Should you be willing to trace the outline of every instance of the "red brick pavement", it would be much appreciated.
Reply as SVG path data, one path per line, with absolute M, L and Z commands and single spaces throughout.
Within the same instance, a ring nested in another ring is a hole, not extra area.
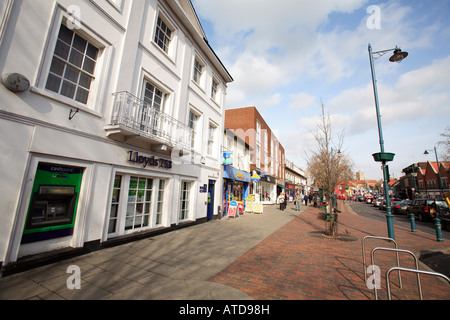
M 237 288 L 258 300 L 374 300 L 374 291 L 368 289 L 364 280 L 361 241 L 364 236 L 369 235 L 388 237 L 386 223 L 352 214 L 345 209 L 339 216 L 338 233 L 356 241 L 335 240 L 324 237 L 321 233 L 325 227 L 321 212 L 318 208 L 310 207 L 219 273 L 209 280 Z M 408 229 L 395 227 L 395 237 L 400 249 L 411 250 L 419 259 L 420 251 L 450 246 L 449 241 L 437 242 L 435 237 L 419 232 L 412 233 Z M 399 288 L 397 272 L 391 274 L 391 290 L 394 299 L 408 300 L 419 299 L 415 274 L 402 272 L 403 289 Z M 426 275 L 421 275 L 423 298 L 427 300 L 450 300 L 450 286 L 442 279 Z M 395 252 L 375 252 L 375 264 L 381 268 L 381 289 L 377 291 L 379 299 L 387 299 L 387 294 L 384 275 L 389 268 L 396 265 Z M 370 265 L 370 252 L 375 247 L 394 247 L 384 240 L 366 240 L 366 264 Z M 414 269 L 414 260 L 410 255 L 400 254 L 400 266 Z M 422 264 L 421 269 L 425 269 Z

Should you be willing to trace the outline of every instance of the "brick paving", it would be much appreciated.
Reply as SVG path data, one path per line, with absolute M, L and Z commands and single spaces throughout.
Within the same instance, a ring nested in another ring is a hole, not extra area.
M 247 213 L 236 219 L 226 219 L 216 220 L 130 243 L 105 249 L 5 277 L 0 279 L 0 299 L 93 300 L 109 299 L 116 300 L 234 300 L 374 300 L 374 293 L 365 286 L 362 261 L 361 240 L 365 235 L 387 236 L 386 223 L 356 215 L 345 205 L 340 208 L 338 235 L 347 241 L 326 238 L 322 235 L 325 225 L 321 212 L 318 208 L 302 206 L 301 212 L 295 211 L 291 203 L 284 212 L 274 205 L 264 206 L 264 214 Z M 419 232 L 411 233 L 408 229 L 395 227 L 395 234 L 399 247 L 414 252 L 418 258 L 424 252 L 450 250 L 450 241 L 437 242 L 434 236 Z M 421 275 L 423 299 L 450 300 L 450 285 L 438 278 Z M 394 299 L 411 300 L 418 299 L 415 275 L 402 272 L 403 290 L 397 286 L 398 278 L 396 274 L 392 275 L 392 291 Z M 384 275 L 387 269 L 395 265 L 395 256 L 391 253 L 376 253 L 375 262 L 382 269 L 382 288 L 378 291 L 379 299 L 387 299 Z M 81 270 L 81 290 L 71 290 L 67 288 L 68 273 L 66 268 L 70 265 L 78 265 Z M 376 246 L 388 246 L 387 241 L 373 240 L 366 244 L 366 263 L 370 264 L 370 250 Z M 399 263 L 404 267 L 414 267 L 412 258 L 402 255 Z M 426 266 L 421 263 L 420 268 L 426 270 Z
M 226 268 L 208 280 L 228 285 L 246 293 L 254 299 L 269 300 L 370 300 L 374 299 L 374 291 L 368 289 L 364 280 L 361 239 L 368 235 L 388 237 L 386 223 L 352 214 L 345 205 L 341 205 L 342 212 L 339 216 L 338 235 L 342 235 L 341 240 L 331 239 L 321 235 L 325 227 L 321 212 L 318 208 L 310 207 L 264 240 Z M 395 227 L 395 237 L 400 249 L 410 250 L 419 258 L 420 254 L 431 249 L 445 248 L 449 246 L 449 241 L 437 242 L 435 237 L 419 232 L 413 233 L 406 229 Z M 391 273 L 391 290 L 393 299 L 409 300 L 419 298 L 417 287 L 416 274 L 402 272 L 403 289 L 399 288 L 397 273 Z M 450 300 L 450 286 L 442 279 L 426 275 L 420 275 L 424 300 Z M 395 253 L 377 251 L 374 255 L 375 264 L 381 268 L 381 289 L 377 291 L 379 299 L 387 300 L 385 274 L 388 269 L 396 265 Z M 376 247 L 394 247 L 384 240 L 367 239 L 366 244 L 366 265 L 370 265 L 370 251 Z M 415 268 L 413 257 L 405 254 L 400 254 L 400 267 Z M 432 271 L 421 263 L 420 269 Z

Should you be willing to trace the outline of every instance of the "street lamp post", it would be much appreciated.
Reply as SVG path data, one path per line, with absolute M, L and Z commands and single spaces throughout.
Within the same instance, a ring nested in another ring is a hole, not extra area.
M 398 63 L 408 56 L 408 52 L 403 52 L 397 47 L 393 49 L 384 50 L 375 52 L 372 52 L 372 48 L 369 43 L 368 47 L 370 62 L 374 95 L 375 101 L 378 128 L 380 149 L 380 153 L 373 154 L 374 160 L 382 163 L 383 179 L 385 181 L 383 182 L 386 201 L 386 207 L 387 215 L 386 213 L 388 233 L 390 239 L 395 239 L 393 221 L 393 216 L 391 212 L 391 206 L 389 197 L 388 182 L 388 169 L 386 164 L 388 161 L 392 161 L 394 157 L 394 153 L 386 153 L 384 149 L 384 144 L 379 107 L 378 95 L 376 83 L 376 79 L 374 65 L 374 54 L 378 55 L 377 59 L 385 54 L 390 51 L 394 51 L 394 54 L 390 57 L 389 61 Z
M 437 203 L 436 205 L 436 209 L 435 224 L 437 241 L 439 242 L 443 242 L 443 237 L 442 233 L 440 220 L 438 216 L 437 207 Z M 439 161 L 438 159 L 436 147 L 434 147 L 434 149 L 437 165 L 439 181 L 439 188 L 441 191 L 441 195 L 442 193 L 442 186 L 443 188 L 441 177 L 439 165 Z M 427 151 L 431 151 L 433 150 L 425 150 L 424 154 L 429 154 L 429 152 Z

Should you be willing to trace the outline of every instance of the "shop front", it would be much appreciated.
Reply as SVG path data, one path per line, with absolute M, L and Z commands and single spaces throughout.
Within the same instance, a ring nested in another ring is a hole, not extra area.
M 293 200 L 294 202 L 296 191 L 296 186 L 294 184 L 286 182 L 285 185 L 285 192 L 288 198 L 288 201 L 292 202 Z
M 259 175 L 260 179 L 254 187 L 254 193 L 258 194 L 260 201 L 264 204 L 271 204 L 276 203 L 277 196 L 276 183 L 276 178 L 270 175 L 261 172 L 257 170 L 254 171 Z
M 13 161 L 22 163 L 22 168 L 26 168 L 22 175 L 15 174 L 11 184 L 21 185 L 19 201 L 10 231 L 1 234 L 0 241 L 9 245 L 2 247 L 3 258 L 0 262 L 1 272 L 5 274 L 18 267 L 16 262 L 24 263 L 32 260 L 23 258 L 49 252 L 49 257 L 64 250 L 64 254 L 87 252 L 142 237 L 153 232 L 161 232 L 207 220 L 207 202 L 211 202 L 210 215 L 216 215 L 219 211 L 213 204 L 220 201 L 220 193 L 214 194 L 215 182 L 220 180 L 220 171 L 204 168 L 198 164 L 185 162 L 171 155 L 99 141 L 85 137 L 75 137 L 67 133 L 55 134 L 55 130 L 38 128 L 34 133 L 31 148 L 24 144 L 24 157 L 19 152 Z M 239 195 L 239 190 L 245 192 L 248 188 L 249 176 L 242 177 L 239 171 L 232 175 L 238 180 L 235 194 L 243 199 L 246 193 Z M 207 183 L 209 193 L 199 193 L 199 186 Z M 57 140 L 53 143 L 47 143 L 49 137 Z
M 222 197 L 223 201 L 223 216 L 227 215 L 229 203 L 232 201 L 236 201 L 238 204 L 238 208 L 240 212 L 243 212 L 245 208 L 245 199 L 248 198 L 249 193 L 250 173 L 228 166 L 224 166 L 223 179 L 223 193 Z

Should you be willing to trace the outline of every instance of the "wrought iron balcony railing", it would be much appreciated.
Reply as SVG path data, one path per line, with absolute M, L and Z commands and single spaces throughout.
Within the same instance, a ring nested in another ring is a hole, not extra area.
M 166 145 L 182 149 L 190 149 L 193 131 L 190 127 L 159 110 L 151 106 L 142 100 L 127 92 L 114 93 L 114 105 L 111 120 L 111 126 L 116 129 L 122 129 L 136 134 Z

